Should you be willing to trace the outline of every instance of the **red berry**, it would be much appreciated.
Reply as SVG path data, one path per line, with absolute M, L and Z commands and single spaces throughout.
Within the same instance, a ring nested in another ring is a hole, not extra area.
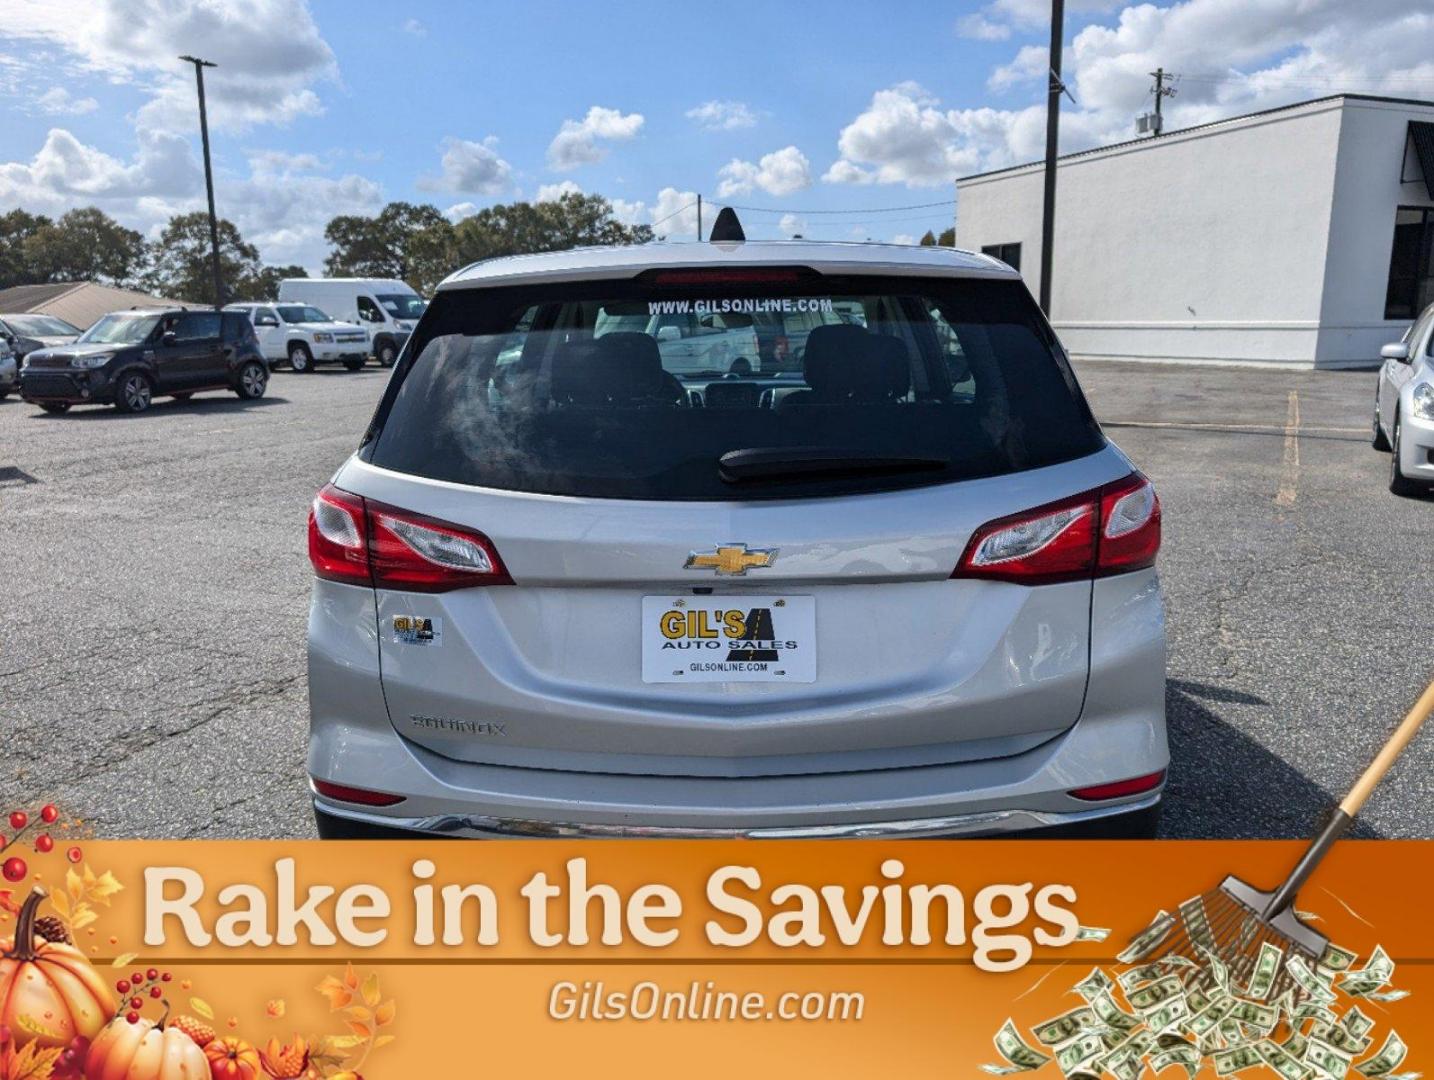
M 169 972 L 164 972 L 161 977 L 162 982 L 170 982 L 172 979 L 172 974 Z
M 34 845 L 37 852 L 42 853 L 48 853 L 53 850 L 54 842 L 52 838 L 47 834 L 41 834 L 35 840 Z
M 136 971 L 130 978 L 131 983 L 137 987 L 144 982 L 143 973 Z
M 16 830 L 24 829 L 27 825 L 29 820 L 27 814 L 22 811 L 14 811 L 9 816 L 9 822 L 12 828 Z
M 146 979 L 149 981 L 156 981 L 159 977 L 159 971 L 155 968 L 149 968 L 146 973 Z
M 151 998 L 158 999 L 162 996 L 162 988 L 158 986 L 151 987 L 150 994 Z
M 6 880 L 16 883 L 24 879 L 28 872 L 28 867 L 25 861 L 17 856 L 5 860 L 0 870 Z
M 52 804 L 47 804 L 40 812 L 40 816 L 43 822 L 49 824 L 53 823 L 58 819 L 59 813 L 57 808 Z
M 131 998 L 129 1004 L 132 1009 L 139 1009 L 143 1007 L 144 1002 L 142 997 L 138 996 Z
M 140 1018 L 139 1012 L 131 1011 L 126 1014 L 126 1021 L 131 1024 L 137 1024 Z
M 124 979 L 120 979 L 116 984 L 116 989 L 119 994 L 124 995 L 128 993 L 130 989 L 130 984 L 128 980 Z
M 66 856 L 71 863 L 79 863 L 83 857 L 83 853 L 77 845 L 68 849 Z

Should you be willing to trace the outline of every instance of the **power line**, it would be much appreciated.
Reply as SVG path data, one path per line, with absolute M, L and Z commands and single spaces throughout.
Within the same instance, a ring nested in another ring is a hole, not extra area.
M 663 218 L 651 223 L 651 227 L 655 227 L 681 214 L 697 205 L 697 201 L 694 200 L 676 210 Z

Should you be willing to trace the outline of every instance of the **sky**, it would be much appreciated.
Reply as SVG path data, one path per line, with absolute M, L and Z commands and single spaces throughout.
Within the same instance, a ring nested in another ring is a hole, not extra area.
M 433 203 L 455 221 L 495 202 L 547 199 L 573 189 L 607 196 L 619 217 L 674 240 L 696 238 L 696 195 L 703 195 L 707 226 L 719 205 L 737 205 L 749 236 L 911 242 L 954 221 L 954 178 L 1043 156 L 1049 0 L 726 1 L 721 4 L 600 0 L 449 0 L 0 0 L 0 206 L 50 214 L 94 204 L 152 239 L 170 215 L 205 205 L 193 70 L 176 58 L 188 52 L 218 63 L 206 76 L 218 208 L 270 262 L 322 268 L 324 226 L 335 213 L 373 214 L 391 199 Z M 1134 138 L 1134 118 L 1151 107 L 1149 72 L 1160 66 L 1177 75 L 1164 106 L 1168 130 L 1341 91 L 1434 99 L 1434 0 L 1206 0 L 1129 4 L 1114 0 L 1066 0 L 1063 73 L 1074 99 L 1062 102 L 1062 152 Z

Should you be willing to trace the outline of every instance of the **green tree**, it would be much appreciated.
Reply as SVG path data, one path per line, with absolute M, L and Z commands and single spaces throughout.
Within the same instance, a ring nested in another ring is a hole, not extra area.
M 523 202 L 493 206 L 461 221 L 456 228 L 458 253 L 460 264 L 505 255 L 560 250 L 580 246 L 633 244 L 652 241 L 654 234 L 648 225 L 627 226 L 613 218 L 611 203 L 600 195 L 569 192 L 559 199 L 534 204 Z
M 121 225 L 98 208 L 89 207 L 68 211 L 55 222 L 45 222 L 34 229 L 23 241 L 23 257 L 29 279 L 34 282 L 99 281 L 120 284 L 130 282 L 144 261 L 146 245 L 140 233 Z
M 919 246 L 935 246 L 937 242 L 935 235 L 931 230 L 927 230 L 920 239 Z
M 325 263 L 325 271 L 332 276 L 349 276 L 395 278 L 406 281 L 421 293 L 427 295 L 456 265 L 454 227 L 435 206 L 393 201 L 375 216 L 341 215 L 331 219 L 325 230 L 325 237 L 333 248 Z
M 250 289 L 244 293 L 246 299 L 274 301 L 278 299 L 278 292 L 281 281 L 286 278 L 301 278 L 309 276 L 305 267 L 295 264 L 280 266 L 264 266 Z
M 53 224 L 49 218 L 39 215 L 34 215 L 18 208 L 0 216 L 0 289 L 17 285 L 35 283 L 36 279 L 30 273 L 24 249 L 27 241 L 38 231 Z
M 207 212 L 196 211 L 171 217 L 158 241 L 153 246 L 141 281 L 147 290 L 160 296 L 201 304 L 214 303 L 211 263 L 211 245 Z M 263 267 L 256 248 L 243 240 L 236 226 L 223 218 L 218 223 L 221 273 L 225 291 L 223 302 L 247 297 L 262 286 Z
M 942 231 L 936 241 L 937 245 L 942 246 L 955 247 L 955 226 L 946 228 Z

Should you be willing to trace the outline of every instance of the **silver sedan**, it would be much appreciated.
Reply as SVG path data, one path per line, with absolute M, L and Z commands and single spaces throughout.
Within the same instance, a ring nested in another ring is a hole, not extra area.
M 1397 495 L 1407 496 L 1427 493 L 1434 484 L 1434 305 L 1429 305 L 1399 341 L 1384 346 L 1375 399 L 1372 442 L 1375 449 L 1391 452 L 1390 490 Z

